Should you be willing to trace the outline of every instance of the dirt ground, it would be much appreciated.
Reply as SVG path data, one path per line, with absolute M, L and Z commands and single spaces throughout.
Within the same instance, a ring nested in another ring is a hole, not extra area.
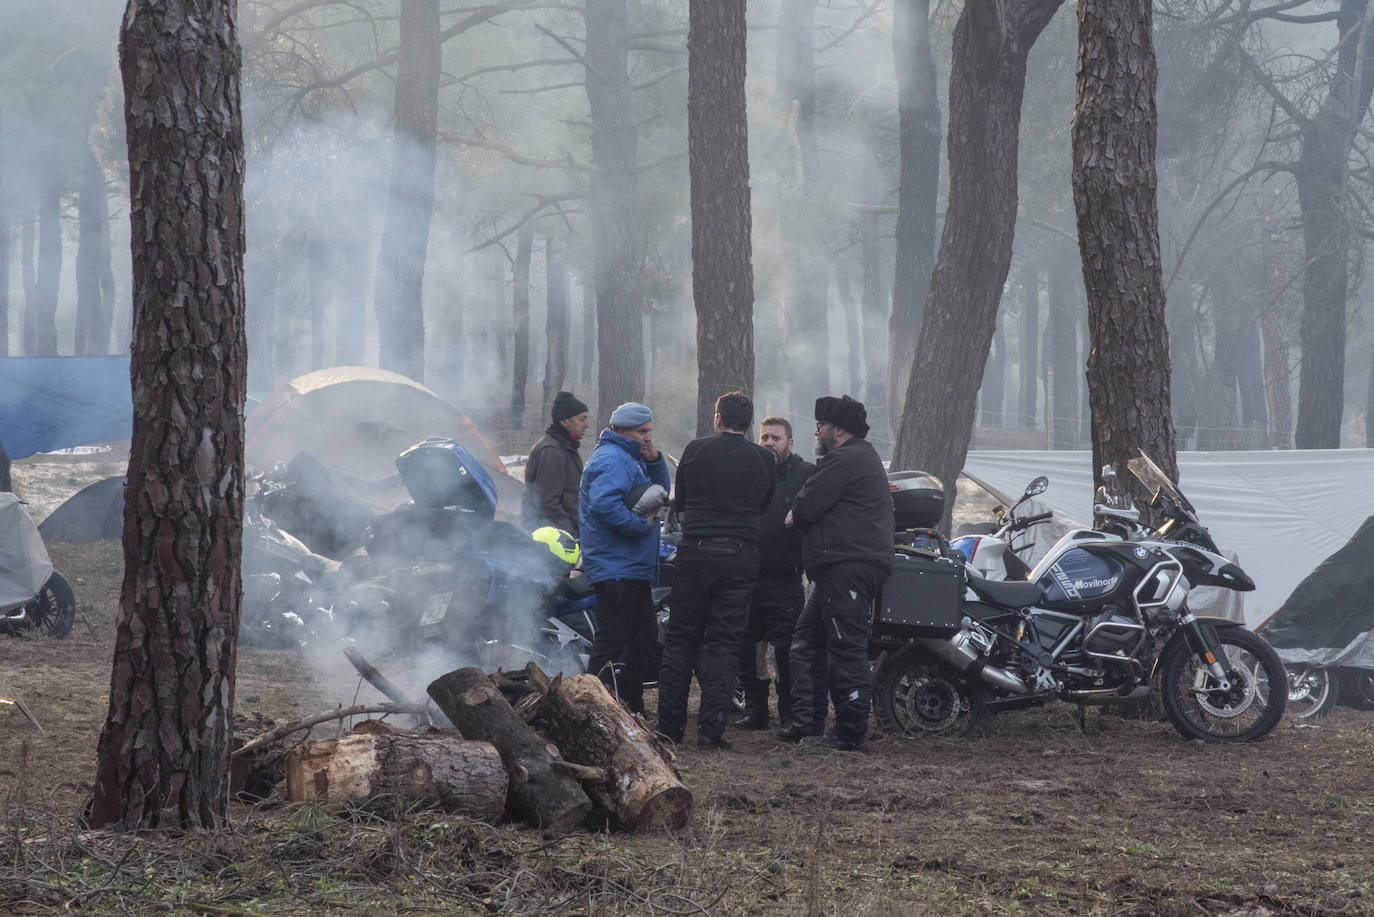
M 1148 915 L 1374 914 L 1374 714 L 1343 708 L 1315 724 L 1288 719 L 1266 741 L 1238 747 L 1185 742 L 1168 724 L 1123 720 L 1112 713 L 1064 706 L 1002 714 L 983 738 L 901 742 L 877 735 L 863 754 L 797 749 L 762 733 L 730 732 L 734 751 L 709 754 L 684 746 L 677 763 L 697 805 L 688 829 L 673 835 L 589 831 L 555 839 L 514 825 L 488 826 L 434 812 L 407 812 L 390 821 L 233 804 L 231 829 L 211 836 L 167 839 L 83 831 L 76 821 L 93 776 L 96 743 L 105 713 L 122 558 L 117 542 L 49 545 L 52 558 L 76 588 L 81 613 L 69 638 L 0 638 L 0 693 L 22 699 L 43 728 L 41 733 L 14 707 L 0 706 L 0 914 L 536 914 L 1069 914 Z M 377 697 L 334 652 L 243 650 L 237 675 L 236 712 L 287 719 Z

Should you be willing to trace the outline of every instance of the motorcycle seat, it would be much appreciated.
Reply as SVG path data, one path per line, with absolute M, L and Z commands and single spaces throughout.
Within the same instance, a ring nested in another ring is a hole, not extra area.
M 997 605 L 1010 608 L 1023 608 L 1034 604 L 1041 598 L 1041 591 L 1035 583 L 995 581 L 969 575 L 967 584 L 980 598 Z

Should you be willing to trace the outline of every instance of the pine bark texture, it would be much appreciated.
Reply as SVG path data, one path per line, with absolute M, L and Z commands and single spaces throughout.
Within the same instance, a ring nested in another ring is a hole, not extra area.
M 442 50 L 439 0 L 400 0 L 400 33 L 395 102 L 395 127 L 391 177 L 386 219 L 379 255 L 375 298 L 380 366 L 424 383 L 425 345 L 422 291 L 434 198 L 435 152 Z
M 946 487 L 945 529 L 957 495 L 955 483 L 966 457 L 977 403 L 977 394 L 995 327 L 999 302 L 1010 264 L 1018 200 L 1017 175 L 1020 118 L 1028 52 L 1063 0 L 972 0 L 966 3 L 955 28 L 950 79 L 949 198 L 939 251 L 906 394 L 893 460 L 893 468 L 918 468 L 937 475 Z
M 940 170 L 941 119 L 936 72 L 930 40 L 929 0 L 894 0 L 893 45 L 897 79 L 900 169 L 896 234 L 896 252 L 889 334 L 888 403 L 892 418 L 900 417 L 935 262 L 937 235 L 937 200 Z
M 240 54 L 233 1 L 191 0 L 177 3 L 130 0 L 119 40 L 130 170 L 134 329 L 131 369 L 134 416 L 126 487 L 123 543 L 125 570 L 116 629 L 109 712 L 99 741 L 96 783 L 90 818 L 92 827 L 212 830 L 225 824 L 239 611 L 245 379 L 243 149 L 240 107 Z
M 787 410 L 796 413 L 810 411 L 816 398 L 830 391 L 827 324 L 828 295 L 827 256 L 820 229 L 816 116 L 815 26 L 816 0 L 782 0 L 779 15 L 777 74 L 778 95 L 782 103 L 788 148 L 781 156 L 780 228 L 786 268 L 784 284 L 784 315 L 776 360 L 786 368 L 788 385 Z M 723 5 L 719 13 L 726 14 L 733 2 Z
M 1296 448 L 1339 448 L 1343 412 L 1347 301 L 1349 289 L 1348 260 L 1351 230 L 1346 210 L 1347 182 L 1351 149 L 1374 90 L 1374 29 L 1363 28 L 1369 0 L 1342 0 L 1337 20 L 1340 38 L 1336 71 L 1332 76 L 1327 96 L 1316 116 L 1302 127 L 1302 149 L 1296 174 L 1305 249 L 1303 283 L 1304 308 L 1300 328 L 1301 359 L 1295 439 Z
M 711 434 L 715 399 L 736 389 L 752 395 L 754 386 L 753 291 L 748 145 L 745 97 L 746 43 L 745 0 L 691 0 L 689 18 L 688 128 L 692 226 L 693 289 L 697 318 L 698 378 L 696 428 L 698 437 Z
M 1157 115 L 1155 104 L 1156 65 L 1152 39 L 1151 0 L 1079 0 L 1079 49 L 1075 115 L 1072 128 L 1074 197 L 1088 308 L 1091 345 L 1087 363 L 1087 382 L 1091 404 L 1094 474 L 1110 463 L 1125 482 L 1135 481 L 1126 471 L 1126 461 L 1143 448 L 1172 479 L 1177 480 L 1174 425 L 1171 414 L 1170 357 L 1158 232 L 1156 156 Z
M 602 423 L 619 404 L 645 397 L 645 365 L 641 295 L 634 238 L 636 185 L 637 129 L 633 117 L 628 67 L 627 0 L 586 0 L 585 84 L 592 124 L 592 175 L 589 200 L 592 243 L 598 366 L 596 417 Z

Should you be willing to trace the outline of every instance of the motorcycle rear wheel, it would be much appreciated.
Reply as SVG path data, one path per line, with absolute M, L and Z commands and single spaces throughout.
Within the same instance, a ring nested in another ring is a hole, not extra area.
M 1163 706 L 1169 719 L 1183 736 L 1213 743 L 1234 743 L 1258 740 L 1274 729 L 1284 713 L 1288 695 L 1288 683 L 1283 664 L 1273 649 L 1259 636 L 1240 627 L 1225 627 L 1216 632 L 1230 666 L 1229 678 L 1233 683 L 1229 690 L 1222 692 L 1203 663 L 1193 654 L 1184 640 L 1178 638 L 1167 647 L 1162 661 L 1160 685 Z
M 880 657 L 874 677 L 873 697 L 875 718 L 880 729 L 891 735 L 915 738 L 923 736 L 971 736 L 979 734 L 987 714 L 986 689 L 981 683 L 971 682 L 958 672 L 918 647 L 904 647 Z
M 1318 718 L 1326 716 L 1337 703 L 1338 688 L 1331 669 L 1325 667 L 1300 664 L 1286 666 L 1288 684 L 1287 713 L 1299 718 Z
M 34 629 L 51 637 L 64 638 L 69 634 L 74 622 L 76 611 L 76 601 L 73 589 L 63 575 L 54 570 L 37 594 L 25 607 L 26 614 Z

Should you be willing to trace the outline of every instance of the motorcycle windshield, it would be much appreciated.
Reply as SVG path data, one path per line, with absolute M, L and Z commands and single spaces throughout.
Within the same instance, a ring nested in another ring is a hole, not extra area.
M 1171 500 L 1196 520 L 1196 513 L 1192 505 L 1165 473 L 1142 451 L 1136 457 L 1128 460 L 1128 469 L 1150 493 L 1155 500 L 1162 493 L 1167 499 Z

